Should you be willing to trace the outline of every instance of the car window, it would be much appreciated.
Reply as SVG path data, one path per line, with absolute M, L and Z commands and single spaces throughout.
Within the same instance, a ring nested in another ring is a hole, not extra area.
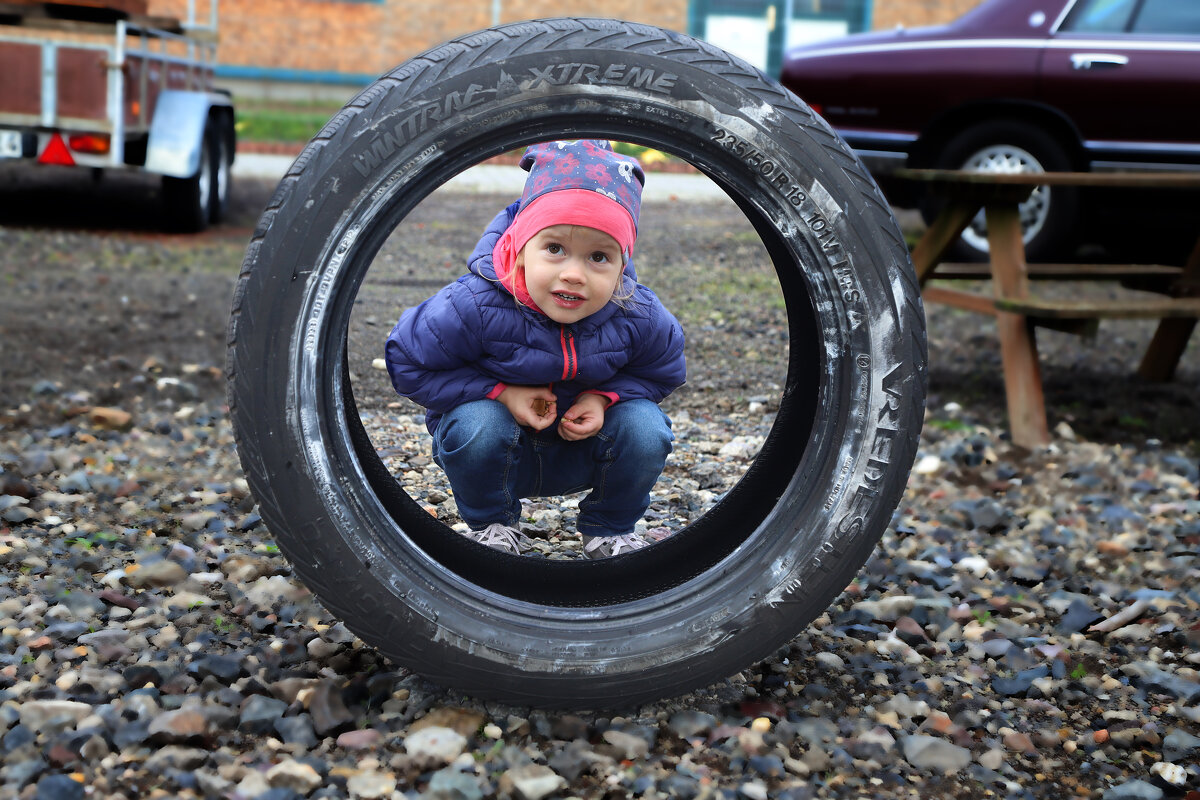
M 1063 26 L 1063 30 L 1074 32 L 1093 33 L 1108 33 L 1123 32 L 1127 30 L 1132 13 L 1137 4 L 1136 0 L 1084 0 L 1077 6 Z
M 1135 20 L 1133 28 L 1134 33 L 1200 35 L 1200 3 L 1190 2 L 1182 2 L 1178 0 L 1146 0 Z

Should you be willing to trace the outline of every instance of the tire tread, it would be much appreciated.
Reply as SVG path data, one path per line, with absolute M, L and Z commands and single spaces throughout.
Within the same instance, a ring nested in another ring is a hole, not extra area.
M 696 684 L 700 661 L 683 670 L 669 664 L 631 664 L 591 680 L 549 674 L 536 681 L 522 680 L 516 667 L 500 667 L 481 658 L 467 659 L 450 644 L 432 645 L 433 622 L 413 608 L 377 607 L 386 590 L 367 593 L 362 587 L 385 582 L 384 568 L 345 541 L 328 542 L 329 517 L 315 515 L 298 527 L 290 511 L 298 499 L 279 479 L 304 468 L 302 452 L 283 451 L 291 434 L 264 393 L 265 353 L 273 353 L 268 343 L 282 343 L 274 290 L 295 279 L 296 260 L 287 258 L 289 242 L 307 232 L 303 209 L 345 154 L 356 135 L 460 72 L 560 48 L 605 48 L 640 56 L 668 59 L 712 75 L 767 106 L 787 124 L 776 125 L 781 149 L 819 153 L 828 163 L 818 175 L 835 183 L 840 197 L 851 197 L 867 222 L 858 233 L 878 257 L 859 264 L 877 285 L 901 287 L 893 311 L 901 338 L 895 351 L 908 354 L 911 397 L 904 416 L 904 453 L 915 456 L 924 407 L 926 355 L 920 294 L 891 210 L 861 163 L 830 128 L 793 94 L 769 82 L 759 70 L 711 45 L 648 26 L 595 18 L 562 18 L 515 23 L 459 37 L 405 62 L 361 91 L 319 131 L 290 166 L 259 220 L 245 254 L 235 288 L 227 336 L 227 397 L 243 468 L 264 520 L 300 577 L 335 615 L 346 621 L 359 636 L 403 664 L 421 663 L 421 672 L 473 693 L 536 705 L 607 706 L 614 700 L 633 702 L 682 692 Z M 797 586 L 786 599 L 789 614 L 762 612 L 704 665 L 703 673 L 740 670 L 750 655 L 774 649 L 793 635 L 799 607 L 812 618 L 832 600 L 870 553 L 892 512 L 881 503 L 872 509 L 872 532 L 839 548 L 840 557 L 821 565 L 822 580 Z M 898 500 L 906 475 L 892 475 L 883 493 Z

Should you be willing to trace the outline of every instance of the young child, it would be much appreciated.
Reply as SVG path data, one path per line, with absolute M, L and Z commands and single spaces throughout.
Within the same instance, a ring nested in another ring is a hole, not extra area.
M 618 154 L 604 141 L 560 142 L 532 145 L 520 162 L 529 173 L 521 199 L 497 214 L 469 259 L 469 273 L 403 314 L 385 343 L 386 364 L 395 390 L 425 407 L 435 460 L 447 474 L 470 539 L 516 555 L 528 548 L 528 539 L 519 532 L 520 499 L 592 490 L 579 504 L 578 527 L 587 557 L 600 558 L 642 548 L 651 543 L 633 529 L 650 502 L 649 493 L 672 449 L 673 433 L 657 404 L 685 381 L 684 341 L 681 327 L 649 288 L 639 285 L 630 259 L 636 238 L 644 174 L 637 159 Z

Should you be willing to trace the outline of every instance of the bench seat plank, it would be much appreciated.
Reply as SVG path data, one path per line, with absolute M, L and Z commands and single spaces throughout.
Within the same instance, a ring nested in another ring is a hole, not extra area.
M 1129 264 L 1075 264 L 1036 263 L 1028 264 L 1026 274 L 1030 280 L 1109 280 L 1118 281 L 1130 279 L 1160 278 L 1166 281 L 1177 279 L 1181 274 L 1182 268 L 1178 266 Z M 992 276 L 989 263 L 940 263 L 933 271 L 929 279 L 964 280 L 989 280 Z
M 1094 318 L 1133 319 L 1200 318 L 1200 298 L 1166 298 L 1095 300 L 1055 300 L 1033 297 L 1020 298 L 998 298 L 994 301 L 996 309 L 1033 317 L 1053 319 L 1089 319 Z
M 1030 264 L 1026 261 L 1018 206 L 1037 185 L 1088 187 L 1157 187 L 1194 192 L 1200 189 L 1200 172 L 1024 173 L 1012 174 L 902 169 L 894 177 L 923 183 L 944 205 L 911 252 L 924 300 L 993 316 L 999 341 L 1012 441 L 1022 447 L 1040 447 L 1050 442 L 1035 334 L 1037 327 L 1095 336 L 1102 318 L 1158 320 L 1158 328 L 1138 371 L 1146 380 L 1169 380 L 1200 318 L 1200 240 L 1182 268 L 1150 264 Z M 989 264 L 941 264 L 950 244 L 981 210 L 986 216 L 989 250 Z M 1133 293 L 1093 300 L 1070 292 L 1055 300 L 1031 292 L 1031 284 L 1045 280 L 1114 282 Z M 993 296 L 946 287 L 951 280 L 990 280 Z

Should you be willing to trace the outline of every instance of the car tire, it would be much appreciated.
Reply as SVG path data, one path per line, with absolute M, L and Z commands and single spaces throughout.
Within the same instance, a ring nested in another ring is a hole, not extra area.
M 164 176 L 162 182 L 166 222 L 169 229 L 186 233 L 200 232 L 207 228 L 212 214 L 218 145 L 214 129 L 211 124 L 206 127 L 201 145 L 200 157 L 196 172 L 188 178 Z
M 1013 121 L 993 121 L 966 129 L 951 139 L 943 149 L 936 163 L 939 168 L 971 171 L 1026 172 L 1071 171 L 1072 164 L 1064 149 L 1053 136 L 1030 124 Z M 1031 261 L 1042 261 L 1069 255 L 1078 225 L 1079 193 L 1076 187 L 1042 187 L 1035 188 L 1033 195 L 1019 206 L 1027 258 Z M 984 216 L 982 210 L 950 249 L 949 260 L 982 261 L 987 259 L 988 248 Z M 941 205 L 927 200 L 921 208 L 927 222 L 932 221 Z
M 515 704 L 568 708 L 624 707 L 708 685 L 771 655 L 793 638 L 845 588 L 890 522 L 916 451 L 924 411 L 926 354 L 923 307 L 905 242 L 890 208 L 859 161 L 807 106 L 752 67 L 701 41 L 657 28 L 605 19 L 562 18 L 504 25 L 454 40 L 405 63 L 362 91 L 308 144 L 281 182 L 248 245 L 229 328 L 228 396 L 241 462 L 264 519 L 300 579 L 357 635 L 394 661 L 445 686 Z M 652 548 L 602 560 L 548 560 L 499 553 L 457 534 L 422 509 L 383 464 L 357 412 L 349 372 L 347 324 L 358 291 L 381 244 L 420 200 L 458 173 L 494 155 L 565 136 L 631 141 L 683 157 L 722 186 L 755 226 L 777 269 L 789 323 L 788 377 L 774 425 L 745 477 L 702 518 Z

